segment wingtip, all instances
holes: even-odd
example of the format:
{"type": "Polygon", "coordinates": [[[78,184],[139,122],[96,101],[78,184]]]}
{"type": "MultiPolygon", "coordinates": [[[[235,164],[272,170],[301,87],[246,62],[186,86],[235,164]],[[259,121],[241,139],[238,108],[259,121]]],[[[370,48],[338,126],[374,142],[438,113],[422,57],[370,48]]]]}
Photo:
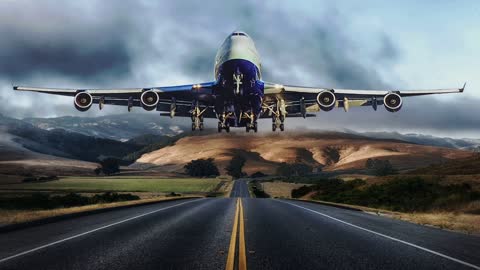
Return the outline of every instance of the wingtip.
{"type": "Polygon", "coordinates": [[[462,88],[460,88],[460,92],[464,92],[465,88],[467,83],[465,82],[462,88]]]}
{"type": "Polygon", "coordinates": [[[13,86],[13,90],[18,90],[18,86],[13,86]]]}

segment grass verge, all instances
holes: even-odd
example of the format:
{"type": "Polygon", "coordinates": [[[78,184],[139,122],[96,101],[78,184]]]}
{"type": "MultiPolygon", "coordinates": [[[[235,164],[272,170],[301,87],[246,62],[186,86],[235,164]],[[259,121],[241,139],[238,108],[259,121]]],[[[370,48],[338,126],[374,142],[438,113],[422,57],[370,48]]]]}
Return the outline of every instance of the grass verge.
{"type": "Polygon", "coordinates": [[[183,196],[181,197],[159,197],[155,198],[143,199],[132,201],[127,201],[111,203],[94,204],[76,207],[63,208],[59,208],[46,210],[8,210],[0,209],[0,224],[6,225],[11,224],[15,224],[34,221],[42,219],[65,215],[85,212],[97,210],[102,209],[114,209],[120,207],[127,206],[131,206],[164,201],[175,200],[179,198],[199,198],[199,196],[183,196]]]}
{"type": "Polygon", "coordinates": [[[324,201],[316,200],[302,200],[298,199],[296,200],[311,202],[318,202],[322,204],[334,206],[343,208],[360,210],[361,211],[371,214],[388,217],[413,223],[423,225],[459,232],[476,235],[480,235],[480,215],[463,213],[458,213],[443,211],[435,211],[427,213],[417,212],[419,213],[408,213],[391,211],[387,210],[368,207],[324,201]]]}

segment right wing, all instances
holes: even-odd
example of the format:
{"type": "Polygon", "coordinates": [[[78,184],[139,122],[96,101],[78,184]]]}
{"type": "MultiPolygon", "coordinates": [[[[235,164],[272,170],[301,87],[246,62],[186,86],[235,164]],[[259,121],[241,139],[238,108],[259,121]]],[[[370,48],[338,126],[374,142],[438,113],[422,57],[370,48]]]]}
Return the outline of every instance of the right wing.
{"type": "Polygon", "coordinates": [[[402,104],[402,97],[409,97],[436,94],[461,93],[464,91],[466,84],[461,88],[438,89],[424,90],[365,90],[309,87],[284,85],[264,82],[264,91],[266,102],[271,104],[283,99],[285,103],[288,113],[301,111],[303,116],[307,112],[316,112],[322,110],[328,111],[335,107],[343,107],[347,112],[350,107],[367,106],[371,106],[376,110],[377,106],[386,105],[385,100],[389,101],[389,96],[393,99],[397,99],[397,105],[391,107],[390,111],[396,111],[400,109],[402,104]],[[331,106],[321,106],[319,97],[322,92],[332,101],[331,106]]]}

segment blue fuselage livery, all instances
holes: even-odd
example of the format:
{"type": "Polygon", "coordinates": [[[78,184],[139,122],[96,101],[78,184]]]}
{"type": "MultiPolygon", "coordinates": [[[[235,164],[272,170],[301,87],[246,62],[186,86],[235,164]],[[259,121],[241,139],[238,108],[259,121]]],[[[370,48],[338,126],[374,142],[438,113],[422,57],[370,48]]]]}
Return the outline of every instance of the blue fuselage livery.
{"type": "Polygon", "coordinates": [[[264,95],[264,85],[261,79],[261,65],[259,56],[252,39],[243,32],[235,32],[228,36],[220,48],[215,59],[215,75],[216,85],[214,92],[216,97],[215,104],[215,110],[221,121],[224,114],[228,117],[227,121],[230,126],[243,126],[255,122],[262,109],[262,102],[264,95]],[[243,113],[250,117],[241,117],[243,113]]]}

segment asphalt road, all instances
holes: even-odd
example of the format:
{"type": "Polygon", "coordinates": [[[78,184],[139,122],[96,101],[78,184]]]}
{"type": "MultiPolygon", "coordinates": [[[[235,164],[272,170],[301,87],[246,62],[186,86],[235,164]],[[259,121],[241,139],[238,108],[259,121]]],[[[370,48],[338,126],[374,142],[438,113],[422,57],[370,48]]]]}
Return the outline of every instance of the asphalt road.
{"type": "Polygon", "coordinates": [[[461,234],[413,224],[365,213],[311,203],[285,200],[248,198],[248,189],[245,181],[236,182],[231,195],[238,198],[191,199],[167,202],[101,213],[18,230],[0,234],[0,269],[234,269],[434,269],[480,269],[480,237],[461,234]]]}

